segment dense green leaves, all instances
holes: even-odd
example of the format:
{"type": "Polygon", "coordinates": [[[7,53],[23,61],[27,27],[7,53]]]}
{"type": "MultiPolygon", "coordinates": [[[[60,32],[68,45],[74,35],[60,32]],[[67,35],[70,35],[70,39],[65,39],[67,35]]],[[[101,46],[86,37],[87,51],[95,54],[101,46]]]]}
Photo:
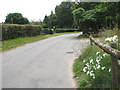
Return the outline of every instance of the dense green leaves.
{"type": "Polygon", "coordinates": [[[40,25],[23,25],[9,24],[3,24],[2,27],[2,40],[14,39],[19,37],[23,37],[30,36],[28,37],[35,36],[40,35],[40,34],[42,31],[42,29],[40,25]]]}
{"type": "Polygon", "coordinates": [[[6,17],[5,23],[12,24],[29,24],[29,23],[28,19],[22,16],[22,14],[18,13],[9,13],[6,17]]]}
{"type": "Polygon", "coordinates": [[[73,16],[74,18],[74,26],[79,26],[80,28],[81,29],[82,29],[84,33],[93,32],[95,33],[99,31],[101,27],[102,28],[106,28],[107,27],[114,28],[117,23],[118,25],[119,14],[118,9],[119,11],[118,4],[120,3],[114,2],[110,3],[110,2],[93,3],[87,2],[82,3],[84,2],[76,4],[74,6],[73,16]]]}
{"type": "Polygon", "coordinates": [[[51,11],[51,15],[49,16],[46,15],[44,19],[44,23],[46,24],[46,27],[50,27],[51,28],[56,25],[56,15],[52,12],[54,11],[51,11]]]}
{"type": "Polygon", "coordinates": [[[69,2],[62,2],[61,4],[56,6],[55,10],[55,14],[54,15],[52,11],[50,16],[45,16],[45,17],[44,21],[48,28],[53,28],[53,26],[64,28],[65,27],[73,27],[75,28],[80,27],[78,28],[84,32],[82,33],[98,33],[101,28],[108,28],[112,29],[113,28],[118,24],[119,27],[120,25],[120,15],[119,11],[120,3],[116,2],[81,2],[77,3],[69,2]]]}
{"type": "Polygon", "coordinates": [[[54,26],[59,27],[63,27],[61,28],[66,27],[72,27],[73,21],[73,17],[72,13],[73,9],[73,3],[71,2],[62,2],[61,4],[56,6],[55,11],[55,15],[52,11],[50,16],[45,16],[44,21],[47,26],[48,27],[52,28],[54,26]]]}
{"type": "Polygon", "coordinates": [[[61,27],[71,27],[73,22],[73,17],[72,13],[73,3],[69,2],[62,2],[60,5],[56,6],[55,11],[57,19],[58,25],[61,27]]]}

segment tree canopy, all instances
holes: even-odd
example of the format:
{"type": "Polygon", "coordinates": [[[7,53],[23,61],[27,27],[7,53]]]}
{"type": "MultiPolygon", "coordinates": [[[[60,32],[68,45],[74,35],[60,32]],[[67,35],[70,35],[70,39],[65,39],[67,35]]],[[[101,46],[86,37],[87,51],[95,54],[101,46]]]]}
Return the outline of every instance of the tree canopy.
{"type": "Polygon", "coordinates": [[[5,23],[14,24],[29,24],[29,22],[27,18],[23,17],[21,13],[9,13],[6,17],[5,23]]]}
{"type": "Polygon", "coordinates": [[[71,2],[62,2],[61,4],[56,6],[55,11],[55,15],[52,11],[51,13],[52,14],[48,16],[46,15],[44,19],[44,23],[49,27],[55,26],[58,27],[63,27],[61,28],[66,27],[72,27],[73,21],[73,13],[72,15],[73,7],[73,3],[71,2]]]}
{"type": "Polygon", "coordinates": [[[120,2],[76,2],[78,3],[70,2],[62,2],[61,4],[56,6],[55,11],[55,13],[51,12],[51,15],[47,16],[47,14],[44,19],[44,23],[49,27],[51,27],[55,26],[63,28],[66,27],[78,27],[85,33],[92,32],[97,33],[102,28],[114,28],[117,24],[120,28],[120,2]]]}
{"type": "Polygon", "coordinates": [[[74,9],[75,8],[73,12],[74,21],[74,25],[77,26],[78,26],[82,29],[84,33],[89,32],[94,32],[94,33],[99,31],[101,27],[102,29],[104,26],[104,28],[108,27],[107,28],[109,27],[111,28],[115,27],[116,24],[118,24],[118,20],[119,16],[118,16],[119,14],[118,9],[119,3],[117,2],[101,2],[97,3],[93,2],[91,3],[86,2],[82,3],[78,3],[74,5],[74,9]],[[89,9],[88,7],[89,5],[89,9]]]}

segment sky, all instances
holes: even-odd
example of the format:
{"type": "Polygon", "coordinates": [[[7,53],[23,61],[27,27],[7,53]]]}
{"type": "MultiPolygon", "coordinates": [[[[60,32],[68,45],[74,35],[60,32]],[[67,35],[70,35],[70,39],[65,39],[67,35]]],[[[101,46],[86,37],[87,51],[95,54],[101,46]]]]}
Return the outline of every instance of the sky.
{"type": "Polygon", "coordinates": [[[54,11],[56,6],[57,5],[58,5],[63,1],[65,0],[1,0],[0,9],[0,23],[5,21],[5,19],[7,15],[7,14],[12,13],[16,13],[14,12],[21,13],[23,16],[24,17],[28,18],[29,21],[33,20],[36,21],[43,20],[45,15],[50,15],[51,11],[54,11]]]}
{"type": "MultiPolygon", "coordinates": [[[[23,16],[24,17],[28,18],[29,21],[33,20],[35,21],[39,21],[44,19],[45,15],[50,15],[51,11],[54,11],[56,6],[57,5],[58,5],[63,1],[77,1],[75,0],[1,0],[0,5],[0,23],[5,21],[5,19],[7,15],[7,14],[12,13],[21,13],[23,16]]],[[[90,1],[90,0],[76,0],[79,1],[90,1]]],[[[92,0],[91,1],[95,1],[96,0],[92,0]]],[[[118,1],[120,0],[116,0],[114,1],[118,1]]]]}

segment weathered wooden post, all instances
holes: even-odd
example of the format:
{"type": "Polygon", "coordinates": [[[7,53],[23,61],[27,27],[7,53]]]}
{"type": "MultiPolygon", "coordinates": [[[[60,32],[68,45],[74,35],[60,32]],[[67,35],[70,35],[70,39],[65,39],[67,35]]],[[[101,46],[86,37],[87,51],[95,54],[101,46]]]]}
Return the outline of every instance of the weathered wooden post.
{"type": "Polygon", "coordinates": [[[120,48],[120,44],[119,46],[120,42],[120,31],[118,31],[118,49],[120,48]]]}
{"type": "MultiPolygon", "coordinates": [[[[120,28],[118,28],[118,49],[120,52],[120,28]]],[[[119,86],[118,87],[120,88],[120,75],[118,73],[119,78],[118,76],[118,84],[119,86]]],[[[118,69],[120,69],[120,66],[118,66],[118,69]]],[[[120,27],[120,26],[119,25],[119,27],[120,27]]]]}
{"type": "MultiPolygon", "coordinates": [[[[117,57],[111,55],[112,67],[112,88],[118,88],[118,61],[117,57]]],[[[117,44],[115,43],[110,43],[110,46],[115,49],[117,49],[117,44]]]]}

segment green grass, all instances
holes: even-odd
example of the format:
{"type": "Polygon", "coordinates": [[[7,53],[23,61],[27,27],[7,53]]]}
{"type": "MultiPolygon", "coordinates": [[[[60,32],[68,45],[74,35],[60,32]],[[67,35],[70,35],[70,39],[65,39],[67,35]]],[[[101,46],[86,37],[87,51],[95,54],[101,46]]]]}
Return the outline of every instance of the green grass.
{"type": "Polygon", "coordinates": [[[89,37],[84,34],[82,34],[77,37],[79,38],[87,38],[89,37]]]}
{"type": "MultiPolygon", "coordinates": [[[[95,89],[97,90],[97,88],[111,88],[112,86],[112,72],[113,71],[109,72],[110,71],[108,70],[112,68],[111,61],[111,57],[108,53],[105,57],[102,55],[106,53],[102,51],[104,50],[102,50],[97,46],[93,44],[92,46],[88,46],[84,51],[82,55],[76,60],[73,66],[74,78],[76,78],[78,82],[78,88],[92,88],[91,90],[95,89]],[[97,63],[97,56],[98,58],[100,54],[100,58],[101,56],[102,58],[100,61],[100,67],[101,65],[100,69],[95,70],[94,67],[94,66],[99,63],[97,63]],[[86,73],[89,71],[93,71],[94,75],[95,75],[95,79],[89,74],[87,75],[86,73]],[[83,69],[88,66],[86,64],[88,63],[90,66],[90,68],[85,71],[83,69]],[[91,64],[90,61],[91,61],[90,57],[92,58],[94,63],[91,64]],[[105,67],[105,68],[103,71],[101,67],[105,67]],[[101,52],[97,55],[96,52],[100,52],[99,51],[101,52]],[[85,59],[85,63],[84,61],[85,59]]],[[[115,36],[113,35],[118,35],[117,31],[115,30],[105,30],[103,33],[103,31],[98,34],[93,35],[94,37],[99,38],[100,42],[104,43],[105,44],[107,43],[103,41],[106,39],[104,38],[115,36]]],[[[81,35],[77,38],[86,38],[85,35],[81,35]]],[[[120,76],[120,65],[118,66],[119,70],[119,75],[117,76],[120,76]]],[[[118,47],[118,50],[120,50],[120,47],[118,47]]],[[[119,78],[120,80],[120,77],[119,78]]]]}
{"type": "Polygon", "coordinates": [[[75,75],[74,74],[74,78],[76,78],[78,82],[79,88],[111,88],[111,84],[112,80],[111,82],[112,77],[111,76],[111,72],[108,72],[108,69],[111,68],[111,59],[110,55],[109,55],[104,58],[102,58],[102,60],[100,62],[101,67],[104,66],[105,66],[105,70],[101,70],[101,68],[97,70],[93,69],[93,66],[96,65],[96,58],[100,55],[102,56],[104,52],[97,46],[95,45],[91,46],[90,46],[84,50],[83,54],[77,59],[79,60],[76,60],[73,66],[73,70],[75,75]],[[94,72],[95,76],[95,79],[89,75],[86,75],[86,72],[83,72],[83,68],[87,66],[85,65],[88,63],[90,63],[90,58],[89,60],[90,56],[93,60],[94,64],[91,64],[90,67],[92,69],[86,71],[90,71],[90,70],[94,72]],[[100,51],[102,52],[98,55],[96,55],[96,51],[97,52],[100,51]],[[86,62],[83,62],[84,59],[86,62]]]}
{"type": "Polygon", "coordinates": [[[29,37],[19,38],[8,40],[2,42],[2,44],[0,44],[0,47],[3,47],[1,48],[0,49],[2,49],[2,51],[9,50],[9,49],[17,47],[25,44],[33,42],[44,39],[51,37],[56,36],[67,34],[77,33],[79,32],[69,32],[67,33],[57,33],[49,35],[42,35],[33,37],[29,37]]]}

